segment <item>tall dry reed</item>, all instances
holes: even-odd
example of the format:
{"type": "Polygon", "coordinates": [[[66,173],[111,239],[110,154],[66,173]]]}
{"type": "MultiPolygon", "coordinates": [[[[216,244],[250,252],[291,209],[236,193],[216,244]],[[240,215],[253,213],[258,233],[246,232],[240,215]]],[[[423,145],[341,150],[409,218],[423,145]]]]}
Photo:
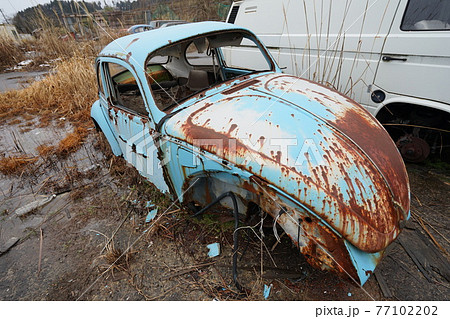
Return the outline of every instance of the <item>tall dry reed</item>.
{"type": "Polygon", "coordinates": [[[18,42],[10,38],[0,36],[0,68],[4,68],[12,66],[23,60],[25,56],[25,52],[18,42]]]}
{"type": "Polygon", "coordinates": [[[85,56],[77,55],[61,61],[56,66],[53,72],[40,81],[32,83],[29,87],[19,90],[10,91],[0,94],[0,120],[4,120],[19,115],[28,114],[41,116],[41,121],[47,121],[59,117],[64,117],[76,124],[81,125],[89,120],[89,110],[97,95],[97,87],[93,65],[93,58],[85,56]]]}

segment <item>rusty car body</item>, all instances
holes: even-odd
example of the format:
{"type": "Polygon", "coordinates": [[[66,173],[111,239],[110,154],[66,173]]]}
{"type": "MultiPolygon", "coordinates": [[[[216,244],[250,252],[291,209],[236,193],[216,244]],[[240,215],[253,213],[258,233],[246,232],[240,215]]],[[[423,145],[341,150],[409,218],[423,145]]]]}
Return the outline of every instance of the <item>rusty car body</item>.
{"type": "MultiPolygon", "coordinates": [[[[404,164],[396,147],[383,127],[366,111],[356,103],[336,91],[307,80],[283,74],[265,47],[251,31],[234,25],[217,22],[202,22],[149,31],[123,37],[112,42],[103,49],[96,61],[100,99],[93,104],[91,115],[97,127],[104,133],[115,155],[122,156],[162,192],[168,192],[183,204],[205,207],[226,192],[234,194],[239,213],[248,212],[256,207],[273,217],[313,266],[347,275],[363,285],[381,258],[386,248],[399,234],[403,224],[409,217],[409,184],[404,164]],[[258,67],[242,64],[242,55],[248,54],[258,67]]],[[[221,205],[233,209],[233,198],[222,198],[221,205]]]]}

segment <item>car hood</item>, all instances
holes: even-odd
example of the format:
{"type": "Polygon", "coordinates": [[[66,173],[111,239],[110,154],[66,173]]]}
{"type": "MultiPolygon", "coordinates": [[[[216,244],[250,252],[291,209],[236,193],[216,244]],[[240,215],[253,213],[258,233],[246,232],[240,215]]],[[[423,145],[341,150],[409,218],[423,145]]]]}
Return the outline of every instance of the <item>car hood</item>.
{"type": "Polygon", "coordinates": [[[371,115],[355,102],[337,92],[307,80],[280,74],[268,74],[239,82],[215,95],[204,98],[177,113],[165,122],[164,129],[166,134],[197,146],[261,178],[294,198],[302,205],[312,211],[342,236],[363,251],[374,252],[384,249],[400,232],[399,221],[406,218],[409,212],[409,187],[407,175],[402,159],[395,145],[385,130],[371,115]]]}

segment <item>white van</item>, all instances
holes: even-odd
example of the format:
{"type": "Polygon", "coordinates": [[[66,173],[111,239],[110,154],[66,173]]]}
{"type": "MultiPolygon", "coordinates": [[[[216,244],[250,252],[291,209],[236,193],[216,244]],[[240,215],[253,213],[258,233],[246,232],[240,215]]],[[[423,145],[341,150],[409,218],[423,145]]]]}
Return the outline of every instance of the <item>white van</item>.
{"type": "Polygon", "coordinates": [[[350,97],[362,105],[382,123],[391,134],[405,159],[418,162],[424,160],[430,152],[440,152],[450,139],[450,0],[277,0],[246,0],[234,2],[226,21],[253,30],[268,48],[284,72],[315,81],[334,88],[350,97]]]}

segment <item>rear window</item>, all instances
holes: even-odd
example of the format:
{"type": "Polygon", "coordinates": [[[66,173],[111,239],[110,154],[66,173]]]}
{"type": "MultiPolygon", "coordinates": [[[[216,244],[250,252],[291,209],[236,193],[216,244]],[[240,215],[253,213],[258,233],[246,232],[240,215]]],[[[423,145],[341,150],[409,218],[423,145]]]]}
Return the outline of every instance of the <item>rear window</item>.
{"type": "Polygon", "coordinates": [[[431,31],[450,30],[450,0],[409,0],[401,25],[401,30],[406,31],[431,31]]]}

